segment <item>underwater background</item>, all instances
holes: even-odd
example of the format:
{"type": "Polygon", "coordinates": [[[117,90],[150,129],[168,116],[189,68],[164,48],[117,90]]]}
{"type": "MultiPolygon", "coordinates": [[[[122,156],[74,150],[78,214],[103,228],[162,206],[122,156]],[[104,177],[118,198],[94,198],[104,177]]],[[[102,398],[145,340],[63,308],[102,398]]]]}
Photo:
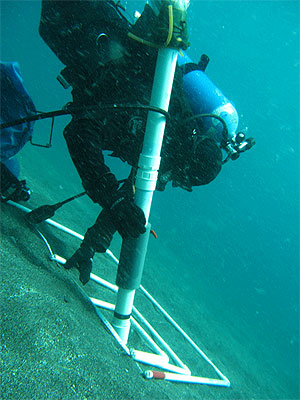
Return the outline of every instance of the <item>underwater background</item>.
{"type": "MultiPolygon", "coordinates": [[[[215,181],[188,193],[180,189],[169,187],[162,193],[155,193],[150,220],[159,238],[149,248],[149,261],[146,267],[146,279],[151,279],[152,272],[162,279],[160,290],[172,297],[183,295],[188,308],[189,301],[205,305],[220,328],[218,334],[230,330],[246,348],[248,343],[254,356],[259,352],[284,388],[280,395],[276,394],[264,398],[299,399],[299,1],[209,1],[191,0],[188,12],[189,30],[191,46],[187,53],[197,62],[203,52],[211,58],[206,73],[212,80],[235,105],[240,115],[240,128],[256,139],[256,145],[236,161],[227,163],[215,181]],[[168,280],[169,274],[179,277],[175,288],[173,279],[168,280]],[[151,261],[160,256],[159,268],[151,261]]],[[[1,0],[1,61],[19,61],[25,85],[39,111],[48,111],[58,109],[71,100],[70,91],[62,88],[55,78],[63,66],[38,35],[40,1],[27,1],[1,0]]],[[[56,120],[52,149],[36,149],[27,144],[20,156],[21,170],[33,192],[32,201],[35,206],[49,202],[50,197],[55,202],[75,194],[73,188],[81,192],[80,181],[69,158],[62,131],[69,119],[65,117],[56,120]],[[42,181],[45,191],[40,194],[37,189],[42,181]]],[[[80,221],[68,216],[66,225],[84,232],[97,216],[97,207],[87,200],[82,200],[87,213],[80,221]]],[[[34,140],[41,143],[47,140],[50,121],[36,123],[34,140]]],[[[144,1],[125,1],[129,13],[136,9],[142,10],[144,1]]],[[[110,160],[111,167],[122,178],[126,168],[115,160],[110,160]]],[[[116,250],[119,244],[117,240],[113,245],[116,250]]],[[[272,393],[272,381],[268,385],[272,393]]]]}

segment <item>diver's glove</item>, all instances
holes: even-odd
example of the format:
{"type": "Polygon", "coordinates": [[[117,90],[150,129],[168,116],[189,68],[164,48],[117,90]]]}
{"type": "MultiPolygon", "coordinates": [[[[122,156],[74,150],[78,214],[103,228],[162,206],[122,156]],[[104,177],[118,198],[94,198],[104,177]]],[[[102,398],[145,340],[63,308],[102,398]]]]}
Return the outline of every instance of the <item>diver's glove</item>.
{"type": "MultiPolygon", "coordinates": [[[[143,211],[133,202],[133,190],[131,182],[131,179],[128,179],[121,188],[117,191],[118,182],[111,172],[107,171],[96,182],[92,182],[85,181],[83,185],[91,199],[99,204],[108,214],[115,228],[123,238],[131,237],[135,238],[146,231],[145,225],[146,221],[143,211]]],[[[98,229],[101,225],[100,220],[98,226],[98,229]]]]}
{"type": "Polygon", "coordinates": [[[67,270],[75,266],[80,271],[80,281],[85,285],[89,281],[93,263],[94,252],[105,253],[110,244],[116,229],[113,223],[109,210],[103,209],[99,215],[94,225],[89,228],[86,233],[80,247],[70,259],[69,258],[64,266],[67,270]]]}
{"type": "Polygon", "coordinates": [[[117,196],[114,200],[109,209],[110,214],[115,227],[118,231],[122,237],[124,239],[129,237],[136,238],[141,234],[145,233],[146,229],[145,227],[146,219],[144,213],[141,208],[136,205],[133,200],[129,198],[120,191],[118,191],[117,196]]]}
{"type": "Polygon", "coordinates": [[[70,269],[75,266],[79,271],[80,275],[80,280],[84,286],[88,282],[90,278],[90,274],[92,270],[93,262],[93,258],[95,253],[94,249],[86,244],[83,241],[80,247],[67,261],[64,265],[65,269],[70,269]]]}

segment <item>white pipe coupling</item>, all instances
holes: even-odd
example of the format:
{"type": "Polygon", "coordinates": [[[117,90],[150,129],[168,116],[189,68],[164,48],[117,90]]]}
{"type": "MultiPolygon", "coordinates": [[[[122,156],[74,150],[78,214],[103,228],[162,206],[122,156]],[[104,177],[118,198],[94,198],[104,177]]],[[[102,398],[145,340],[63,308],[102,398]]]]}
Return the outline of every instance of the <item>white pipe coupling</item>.
{"type": "Polygon", "coordinates": [[[137,189],[144,191],[154,191],[156,186],[156,183],[158,175],[158,171],[154,170],[155,171],[149,170],[138,169],[136,177],[135,185],[137,189]]]}
{"type": "Polygon", "coordinates": [[[143,169],[146,170],[155,170],[157,171],[159,169],[161,158],[160,156],[153,156],[141,154],[139,158],[138,166],[143,169]]]}

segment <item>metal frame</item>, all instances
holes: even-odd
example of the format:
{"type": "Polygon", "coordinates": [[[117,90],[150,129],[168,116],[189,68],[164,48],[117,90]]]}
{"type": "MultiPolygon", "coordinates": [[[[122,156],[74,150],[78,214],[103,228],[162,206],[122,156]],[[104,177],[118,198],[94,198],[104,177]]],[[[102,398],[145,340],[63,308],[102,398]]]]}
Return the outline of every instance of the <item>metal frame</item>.
{"type": "MultiPolygon", "coordinates": [[[[230,381],[215,365],[190,337],[155,299],[151,295],[143,286],[140,286],[140,290],[149,301],[159,310],[162,315],[181,335],[192,347],[200,357],[210,365],[220,379],[216,379],[191,375],[191,371],[141,313],[133,306],[131,321],[131,325],[143,338],[152,349],[154,353],[149,353],[128,347],[120,337],[112,325],[102,313],[99,309],[114,310],[115,305],[102,300],[89,297],[89,298],[95,309],[97,314],[103,323],[108,329],[127,355],[137,362],[161,369],[162,371],[153,370],[151,369],[144,372],[144,377],[148,379],[160,379],[168,381],[172,381],[226,387],[230,387],[230,381]]],[[[50,219],[46,219],[46,223],[80,240],[83,240],[83,236],[72,230],[50,219]]],[[[118,293],[118,287],[102,278],[92,273],[91,278],[95,283],[115,293],[118,293]]],[[[47,246],[50,253],[50,259],[60,264],[64,264],[67,260],[53,253],[45,237],[39,232],[47,246]]],[[[25,212],[30,212],[31,210],[17,203],[10,201],[7,203],[25,212]]],[[[109,249],[105,254],[118,265],[118,260],[109,249]]]]}

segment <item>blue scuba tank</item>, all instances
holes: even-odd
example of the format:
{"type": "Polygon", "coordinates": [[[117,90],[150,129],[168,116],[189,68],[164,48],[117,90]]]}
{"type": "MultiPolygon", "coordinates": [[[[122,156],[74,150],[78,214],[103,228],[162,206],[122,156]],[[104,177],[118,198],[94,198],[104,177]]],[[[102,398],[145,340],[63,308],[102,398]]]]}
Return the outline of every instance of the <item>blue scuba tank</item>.
{"type": "MultiPolygon", "coordinates": [[[[220,116],[225,121],[228,131],[228,140],[229,140],[235,137],[239,119],[238,114],[234,106],[224,95],[221,91],[207,76],[203,70],[196,64],[184,53],[182,55],[178,55],[178,65],[186,67],[183,79],[183,86],[193,112],[195,115],[200,114],[214,114],[220,116]],[[188,67],[192,65],[192,69],[188,67]]],[[[218,119],[205,117],[207,118],[203,118],[203,122],[206,129],[213,127],[217,130],[216,138],[218,142],[222,143],[223,124],[218,119]]]]}

